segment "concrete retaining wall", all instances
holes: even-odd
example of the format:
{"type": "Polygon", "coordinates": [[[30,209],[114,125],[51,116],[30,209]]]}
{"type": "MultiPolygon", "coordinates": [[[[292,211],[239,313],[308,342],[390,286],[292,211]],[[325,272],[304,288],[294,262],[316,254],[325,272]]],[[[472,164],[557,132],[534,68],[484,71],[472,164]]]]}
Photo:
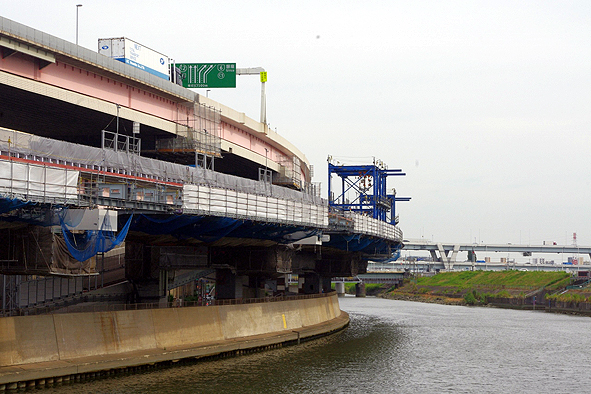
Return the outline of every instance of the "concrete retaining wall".
{"type": "Polygon", "coordinates": [[[199,357],[237,349],[244,349],[289,341],[330,332],[343,328],[348,324],[348,315],[340,310],[336,293],[326,297],[298,300],[223,306],[193,307],[129,311],[79,313],[0,318],[0,385],[12,382],[18,382],[90,371],[95,371],[178,359],[186,357],[199,357]]]}

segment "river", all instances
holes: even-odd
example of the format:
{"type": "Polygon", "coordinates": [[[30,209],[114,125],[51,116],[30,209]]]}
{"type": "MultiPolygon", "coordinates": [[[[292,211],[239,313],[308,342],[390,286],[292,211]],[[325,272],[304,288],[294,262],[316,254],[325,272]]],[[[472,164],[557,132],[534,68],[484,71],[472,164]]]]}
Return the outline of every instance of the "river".
{"type": "Polygon", "coordinates": [[[519,311],[491,308],[463,307],[369,298],[340,298],[341,308],[350,313],[351,323],[348,329],[337,334],[302,344],[238,357],[153,370],[133,375],[122,376],[46,389],[43,393],[69,394],[80,393],[354,393],[572,393],[591,392],[591,374],[587,369],[591,367],[591,318],[530,311],[519,311]]]}

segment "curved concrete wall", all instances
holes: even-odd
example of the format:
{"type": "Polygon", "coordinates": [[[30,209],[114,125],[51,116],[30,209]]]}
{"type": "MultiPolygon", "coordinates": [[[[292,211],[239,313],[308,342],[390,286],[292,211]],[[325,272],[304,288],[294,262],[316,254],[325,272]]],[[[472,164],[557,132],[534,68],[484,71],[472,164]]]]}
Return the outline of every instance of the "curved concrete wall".
{"type": "Polygon", "coordinates": [[[98,312],[0,318],[0,382],[5,368],[24,364],[71,361],[75,363],[78,358],[86,360],[99,356],[102,361],[115,356],[120,359],[126,354],[130,355],[170,353],[170,359],[179,358],[173,351],[234,342],[252,337],[262,338],[297,333],[296,338],[315,335],[341,328],[348,323],[348,319],[337,319],[341,314],[336,293],[327,297],[288,301],[222,306],[174,308],[133,311],[98,312]],[[340,320],[341,327],[325,324],[336,319],[340,320]],[[302,329],[313,328],[307,333],[302,329]]]}

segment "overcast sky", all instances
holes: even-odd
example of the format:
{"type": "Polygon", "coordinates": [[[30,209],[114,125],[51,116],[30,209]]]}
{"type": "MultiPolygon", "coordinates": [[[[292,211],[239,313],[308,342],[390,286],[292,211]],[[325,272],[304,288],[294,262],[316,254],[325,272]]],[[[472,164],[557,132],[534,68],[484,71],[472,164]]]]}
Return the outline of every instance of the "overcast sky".
{"type": "MultiPolygon", "coordinates": [[[[262,66],[268,71],[267,118],[270,125],[307,155],[326,196],[327,156],[331,155],[344,164],[367,164],[373,156],[408,175],[391,179],[399,195],[413,197],[410,202],[399,203],[397,208],[405,238],[422,238],[438,241],[541,244],[545,240],[571,245],[573,232],[577,232],[579,245],[591,245],[591,1],[326,1],[322,0],[274,1],[89,1],[79,0],[79,44],[96,51],[97,39],[125,36],[181,62],[235,62],[239,68],[262,66]]],[[[76,1],[0,1],[0,15],[75,43],[76,1]]],[[[259,120],[260,84],[256,76],[237,76],[237,89],[213,89],[209,97],[259,120]]]]}

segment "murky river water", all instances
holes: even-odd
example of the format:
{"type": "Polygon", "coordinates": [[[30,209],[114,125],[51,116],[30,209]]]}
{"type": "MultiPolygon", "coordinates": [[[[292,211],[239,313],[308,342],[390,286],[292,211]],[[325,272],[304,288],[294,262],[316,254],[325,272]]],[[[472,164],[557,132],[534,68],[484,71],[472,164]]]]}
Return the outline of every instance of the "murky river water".
{"type": "Polygon", "coordinates": [[[348,298],[340,299],[342,309],[350,313],[352,323],[348,329],[335,335],[295,346],[232,358],[193,364],[47,389],[42,393],[291,393],[587,393],[591,392],[591,318],[526,311],[448,306],[368,298],[348,298]]]}

